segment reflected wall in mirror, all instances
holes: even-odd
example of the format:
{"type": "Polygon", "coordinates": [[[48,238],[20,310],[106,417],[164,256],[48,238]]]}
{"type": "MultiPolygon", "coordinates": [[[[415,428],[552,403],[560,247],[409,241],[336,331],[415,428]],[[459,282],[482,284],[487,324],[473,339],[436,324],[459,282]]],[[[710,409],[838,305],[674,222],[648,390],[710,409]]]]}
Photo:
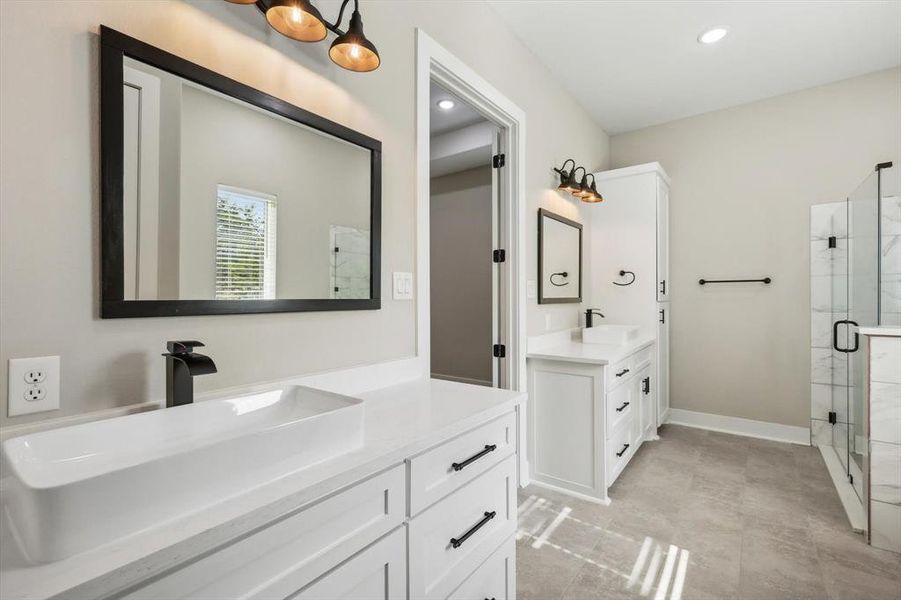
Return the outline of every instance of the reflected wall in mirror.
{"type": "Polygon", "coordinates": [[[540,304],[560,303],[580,303],[582,299],[582,224],[543,209],[539,209],[538,224],[538,262],[539,296],[538,300],[540,304]]]}
{"type": "Polygon", "coordinates": [[[379,308],[380,188],[380,142],[109,29],[101,27],[103,195],[102,206],[102,316],[109,317],[363,309],[379,308]]]}

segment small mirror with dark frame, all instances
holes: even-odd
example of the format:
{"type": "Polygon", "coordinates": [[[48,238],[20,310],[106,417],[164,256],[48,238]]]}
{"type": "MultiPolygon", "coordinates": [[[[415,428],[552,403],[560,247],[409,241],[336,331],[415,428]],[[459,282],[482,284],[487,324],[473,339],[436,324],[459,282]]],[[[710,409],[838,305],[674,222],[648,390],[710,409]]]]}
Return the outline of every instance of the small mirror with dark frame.
{"type": "Polygon", "coordinates": [[[371,309],[380,309],[381,142],[106,27],[101,27],[101,138],[102,170],[101,229],[101,314],[102,318],[371,309]]]}
{"type": "Polygon", "coordinates": [[[539,209],[538,224],[538,304],[567,303],[581,303],[582,297],[582,224],[571,220],[544,209],[539,209]]]}

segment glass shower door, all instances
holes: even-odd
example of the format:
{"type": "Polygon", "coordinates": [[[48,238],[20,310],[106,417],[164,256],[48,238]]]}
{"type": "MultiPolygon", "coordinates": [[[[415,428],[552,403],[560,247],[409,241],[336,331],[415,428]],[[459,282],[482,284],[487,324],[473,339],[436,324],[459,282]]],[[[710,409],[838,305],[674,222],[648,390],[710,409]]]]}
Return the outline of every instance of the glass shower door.
{"type": "Polygon", "coordinates": [[[879,318],[879,172],[874,172],[848,197],[847,277],[847,316],[844,323],[838,325],[835,342],[835,376],[844,380],[844,398],[839,397],[836,403],[844,405],[835,412],[843,417],[843,427],[835,427],[834,434],[834,443],[852,484],[859,497],[863,499],[863,461],[867,448],[865,417],[864,353],[859,350],[859,327],[878,325],[879,318]]]}

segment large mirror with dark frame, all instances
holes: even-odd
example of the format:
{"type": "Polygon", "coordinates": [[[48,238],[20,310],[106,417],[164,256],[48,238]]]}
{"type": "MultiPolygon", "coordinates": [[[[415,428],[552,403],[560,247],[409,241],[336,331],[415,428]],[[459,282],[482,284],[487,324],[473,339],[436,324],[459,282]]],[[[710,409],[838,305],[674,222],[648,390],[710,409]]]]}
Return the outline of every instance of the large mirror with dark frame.
{"type": "Polygon", "coordinates": [[[381,142],[110,29],[101,26],[102,265],[101,314],[103,318],[335,310],[360,310],[380,308],[381,142]]]}
{"type": "Polygon", "coordinates": [[[538,295],[539,304],[564,303],[580,303],[582,299],[582,224],[544,209],[539,209],[538,224],[538,295]]]}

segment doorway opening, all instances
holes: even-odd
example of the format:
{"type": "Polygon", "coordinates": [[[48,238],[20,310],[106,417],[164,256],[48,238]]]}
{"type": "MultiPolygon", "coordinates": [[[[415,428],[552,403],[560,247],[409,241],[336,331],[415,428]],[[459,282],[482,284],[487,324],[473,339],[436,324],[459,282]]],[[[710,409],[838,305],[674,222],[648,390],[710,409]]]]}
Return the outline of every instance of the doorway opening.
{"type": "Polygon", "coordinates": [[[503,210],[499,176],[505,162],[500,149],[500,128],[463,99],[432,80],[429,87],[430,279],[430,374],[435,378],[494,387],[505,387],[507,382],[505,345],[501,332],[501,298],[505,297],[501,273],[505,256],[500,247],[502,214],[503,210]]]}

